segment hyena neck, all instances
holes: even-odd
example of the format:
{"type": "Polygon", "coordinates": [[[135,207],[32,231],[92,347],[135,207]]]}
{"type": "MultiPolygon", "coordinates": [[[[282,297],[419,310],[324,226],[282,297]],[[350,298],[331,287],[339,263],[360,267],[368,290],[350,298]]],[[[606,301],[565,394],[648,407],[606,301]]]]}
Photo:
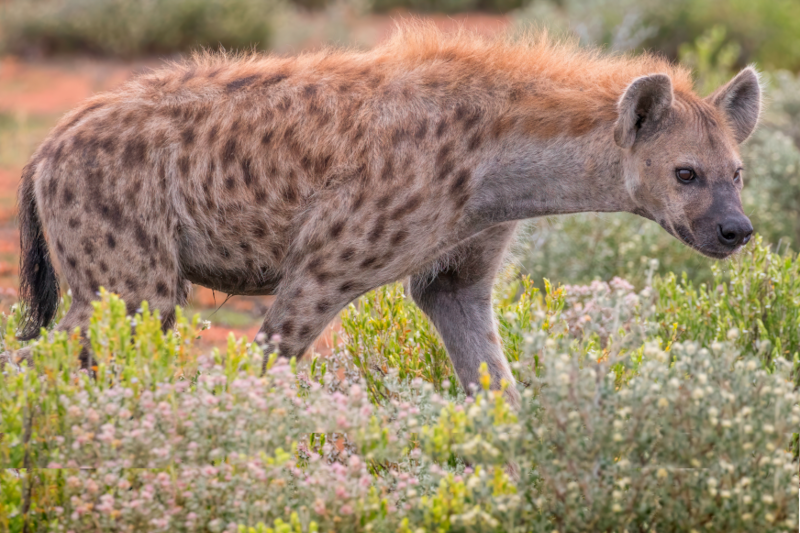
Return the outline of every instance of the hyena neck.
{"type": "Polygon", "coordinates": [[[501,222],[553,215],[587,212],[639,212],[627,187],[621,149],[615,143],[613,137],[614,122],[604,122],[588,133],[578,136],[561,135],[551,138],[542,139],[526,135],[516,135],[499,141],[490,151],[478,171],[480,192],[473,213],[486,226],[501,222]]]}

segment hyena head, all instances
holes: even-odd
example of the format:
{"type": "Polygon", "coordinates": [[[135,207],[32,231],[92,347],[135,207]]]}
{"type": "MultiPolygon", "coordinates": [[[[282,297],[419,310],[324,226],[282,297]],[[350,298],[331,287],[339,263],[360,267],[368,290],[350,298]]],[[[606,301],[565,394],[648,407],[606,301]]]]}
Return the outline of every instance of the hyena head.
{"type": "Polygon", "coordinates": [[[631,83],[618,103],[619,114],[614,131],[615,142],[622,148],[626,187],[637,207],[636,213],[656,221],[671,234],[685,244],[708,256],[720,259],[730,256],[749,241],[754,228],[742,208],[740,194],[743,184],[743,169],[737,146],[748,138],[756,126],[761,108],[761,93],[757,72],[751,68],[746,68],[727,84],[705,99],[693,95],[674,92],[670,77],[661,73],[638,78],[631,83]]]}

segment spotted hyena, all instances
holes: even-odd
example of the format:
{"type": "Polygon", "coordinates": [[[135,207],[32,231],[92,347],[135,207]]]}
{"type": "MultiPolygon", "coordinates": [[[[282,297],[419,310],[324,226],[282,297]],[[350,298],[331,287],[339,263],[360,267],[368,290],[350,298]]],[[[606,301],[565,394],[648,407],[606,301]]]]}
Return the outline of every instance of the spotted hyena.
{"type": "Polygon", "coordinates": [[[737,148],[753,131],[761,109],[757,73],[749,67],[707,99],[694,95],[689,72],[655,56],[610,57],[540,38],[523,43],[484,39],[465,32],[446,35],[421,25],[402,27],[391,41],[369,52],[330,50],[293,57],[205,55],[140,77],[114,92],[97,95],[63,118],[24,169],[19,195],[22,259],[20,291],[29,315],[19,338],[31,339],[55,316],[59,285],[51,262],[53,255],[73,292],[73,305],[57,329],[85,328],[100,286],[120,294],[132,312],[144,299],[161,312],[167,328],[193,283],[231,294],[277,296],[260,329],[268,339],[279,333],[279,352],[285,356],[300,356],[343,307],[370,289],[407,278],[410,294],[439,331],[462,384],[477,382],[480,362],[486,362],[495,384],[514,381],[502,351],[490,300],[493,281],[519,220],[554,214],[627,211],[655,221],[679,240],[710,257],[726,258],[748,241],[753,228],[741,208],[742,165],[737,148]]]}

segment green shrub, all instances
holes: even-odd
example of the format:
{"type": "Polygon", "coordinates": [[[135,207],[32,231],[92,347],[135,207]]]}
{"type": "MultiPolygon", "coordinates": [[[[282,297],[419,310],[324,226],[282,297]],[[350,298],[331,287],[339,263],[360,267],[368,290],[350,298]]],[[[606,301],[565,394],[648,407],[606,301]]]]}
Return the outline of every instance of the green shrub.
{"type": "MultiPolygon", "coordinates": [[[[695,284],[685,276],[679,278],[674,274],[655,280],[654,289],[659,293],[655,318],[661,325],[662,334],[676,333],[678,339],[690,339],[709,346],[716,342],[732,341],[743,353],[759,356],[768,368],[777,360],[786,360],[800,364],[800,262],[794,253],[776,254],[769,251],[757,236],[753,248],[745,256],[729,262],[724,270],[717,265],[712,266],[713,277],[710,283],[695,284]]],[[[795,385],[800,387],[800,372],[795,377],[795,385]]]]}
{"type": "Polygon", "coordinates": [[[488,391],[488,372],[473,397],[456,402],[421,379],[402,380],[392,367],[384,378],[385,397],[371,401],[351,361],[339,355],[320,365],[318,359],[302,367],[272,358],[266,376],[257,377],[261,353],[256,345],[231,340],[226,353],[192,357],[198,323],[178,315],[178,332],[162,333],[146,308],[134,319],[138,328],[132,343],[117,331],[130,325],[119,299],[107,295],[97,304],[89,336],[99,352],[95,379],[76,369],[76,338],[62,334],[38,343],[35,371],[6,366],[0,391],[0,430],[4,467],[34,466],[0,471],[0,531],[40,530],[45,531],[454,531],[615,531],[623,529],[664,530],[788,531],[797,522],[797,476],[788,449],[789,432],[800,423],[800,406],[785,363],[777,362],[768,374],[753,357],[740,357],[730,342],[706,350],[693,343],[673,343],[666,352],[643,326],[654,292],[637,293],[621,279],[603,286],[552,289],[550,309],[529,283],[524,305],[505,310],[508,332],[520,336],[518,372],[530,382],[518,412],[509,409],[501,393],[488,391]],[[531,320],[515,321],[528,308],[531,320]]]}
{"type": "Polygon", "coordinates": [[[0,34],[5,52],[22,53],[38,52],[47,54],[78,51],[126,57],[144,54],[171,53],[205,47],[216,48],[220,46],[230,49],[268,49],[273,31],[273,18],[283,4],[279,0],[9,0],[0,4],[0,34]]]}

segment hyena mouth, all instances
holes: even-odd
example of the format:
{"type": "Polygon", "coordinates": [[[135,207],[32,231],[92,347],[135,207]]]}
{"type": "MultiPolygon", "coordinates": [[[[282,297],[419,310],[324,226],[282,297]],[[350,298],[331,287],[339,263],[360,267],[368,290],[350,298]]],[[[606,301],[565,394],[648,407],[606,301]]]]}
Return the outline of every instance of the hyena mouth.
{"type": "Polygon", "coordinates": [[[661,225],[671,234],[686,245],[706,256],[716,259],[726,259],[738,251],[739,247],[723,251],[717,249],[713,249],[709,247],[696,242],[688,228],[682,225],[677,225],[670,227],[663,223],[661,225]]]}

